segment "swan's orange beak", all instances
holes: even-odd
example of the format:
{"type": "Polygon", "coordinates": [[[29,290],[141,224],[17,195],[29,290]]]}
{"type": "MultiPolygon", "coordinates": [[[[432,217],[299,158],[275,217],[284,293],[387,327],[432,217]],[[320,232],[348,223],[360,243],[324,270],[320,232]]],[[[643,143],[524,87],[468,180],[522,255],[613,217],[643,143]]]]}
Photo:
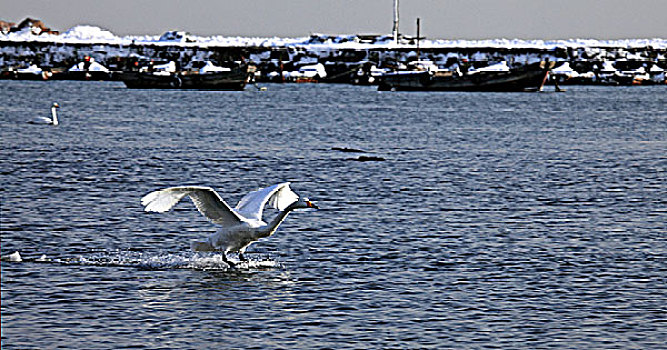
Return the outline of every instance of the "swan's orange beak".
{"type": "Polygon", "coordinates": [[[306,203],[308,207],[308,208],[319,209],[319,207],[310,201],[308,200],[307,199],[306,203]]]}

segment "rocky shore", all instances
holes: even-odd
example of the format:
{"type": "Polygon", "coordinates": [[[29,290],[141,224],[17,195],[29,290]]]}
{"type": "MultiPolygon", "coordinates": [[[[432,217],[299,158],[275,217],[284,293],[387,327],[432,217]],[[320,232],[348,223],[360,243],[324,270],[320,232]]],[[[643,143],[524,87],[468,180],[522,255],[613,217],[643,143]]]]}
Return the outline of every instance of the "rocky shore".
{"type": "Polygon", "coordinates": [[[473,69],[504,62],[511,68],[541,61],[558,62],[550,78],[562,84],[664,84],[667,65],[667,39],[600,41],[596,40],[534,41],[500,39],[479,41],[429,40],[403,36],[397,44],[389,35],[329,35],[317,34],[302,38],[259,38],[199,37],[183,32],[169,31],[158,37],[118,37],[107,31],[93,26],[77,26],[63,33],[39,30],[29,27],[0,33],[0,67],[2,78],[25,79],[114,79],[114,73],[172,63],[178,68],[199,66],[212,62],[221,66],[238,64],[243,61],[253,65],[255,81],[290,82],[322,82],[364,84],[373,84],[376,77],[389,70],[404,68],[408,62],[420,60],[440,69],[473,69]]]}

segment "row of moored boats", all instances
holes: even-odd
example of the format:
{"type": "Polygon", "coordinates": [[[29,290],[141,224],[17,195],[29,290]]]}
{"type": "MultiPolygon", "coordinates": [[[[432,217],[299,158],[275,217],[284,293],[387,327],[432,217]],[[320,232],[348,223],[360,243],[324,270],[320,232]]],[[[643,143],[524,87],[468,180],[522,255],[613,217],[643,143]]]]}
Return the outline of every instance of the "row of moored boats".
{"type": "MultiPolygon", "coordinates": [[[[637,83],[633,79],[640,77],[646,83],[665,84],[665,71],[634,72],[638,74],[620,74],[616,71],[606,75],[579,74],[570,67],[568,62],[560,63],[545,61],[510,68],[505,61],[482,68],[467,67],[463,69],[459,66],[443,69],[428,61],[414,61],[402,67],[391,69],[371,69],[365,83],[378,85],[378,90],[417,91],[541,91],[551,75],[551,80],[557,84],[584,84],[591,79],[600,79],[606,77],[611,82],[621,82],[625,85],[637,83]]],[[[152,62],[120,72],[113,72],[86,56],[84,61],[76,64],[66,71],[45,71],[33,64],[23,69],[7,70],[0,73],[0,78],[9,79],[40,80],[122,80],[128,88],[157,89],[243,90],[248,83],[253,83],[256,75],[255,67],[244,62],[234,62],[226,66],[217,65],[210,61],[193,62],[182,68],[173,61],[157,65],[152,62]]],[[[271,81],[317,82],[327,77],[324,67],[320,64],[304,67],[296,72],[280,72],[271,81]]]]}

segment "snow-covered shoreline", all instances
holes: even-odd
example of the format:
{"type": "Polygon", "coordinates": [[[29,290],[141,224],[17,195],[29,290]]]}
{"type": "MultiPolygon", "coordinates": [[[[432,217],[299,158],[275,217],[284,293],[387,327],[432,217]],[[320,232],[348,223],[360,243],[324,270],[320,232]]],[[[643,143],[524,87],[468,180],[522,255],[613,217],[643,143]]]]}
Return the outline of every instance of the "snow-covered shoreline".
{"type": "Polygon", "coordinates": [[[484,40],[434,40],[403,37],[396,43],[390,35],[337,35],[315,34],[308,37],[282,38],[199,36],[180,31],[169,31],[159,36],[119,36],[95,26],[78,25],[60,34],[26,28],[0,35],[0,70],[7,77],[14,78],[29,66],[42,71],[42,75],[69,70],[85,61],[103,65],[109,72],[117,72],[164,64],[172,64],[184,67],[196,62],[214,62],[218,64],[248,61],[256,67],[255,76],[258,81],[282,81],[307,75],[305,71],[316,69],[318,78],[341,83],[370,83],[384,71],[403,67],[410,62],[425,60],[438,69],[453,70],[463,67],[467,70],[483,68],[488,65],[503,63],[511,67],[519,67],[541,61],[568,63],[572,72],[558,72],[567,79],[587,83],[618,83],[619,78],[626,85],[639,80],[664,84],[664,72],[667,68],[667,38],[610,40],[583,39],[549,40],[492,39],[484,40]]]}
{"type": "MultiPolygon", "coordinates": [[[[85,25],[78,25],[60,34],[48,34],[36,35],[27,30],[5,34],[0,34],[0,43],[5,42],[24,43],[33,42],[63,44],[100,44],[125,46],[130,45],[157,45],[191,47],[285,47],[292,46],[320,48],[324,46],[329,48],[366,50],[383,48],[388,49],[406,48],[416,46],[415,41],[396,44],[387,36],[373,42],[364,41],[357,35],[315,35],[304,37],[287,38],[273,37],[234,37],[218,35],[214,36],[198,36],[185,33],[179,38],[168,39],[163,36],[117,36],[111,32],[95,26],[85,25]],[[313,37],[319,37],[317,41],[313,42],[313,37]]],[[[550,50],[558,48],[615,48],[630,49],[650,47],[654,49],[667,49],[667,38],[645,38],[608,40],[586,39],[537,40],[509,39],[499,38],[500,39],[468,40],[424,39],[419,42],[421,48],[476,48],[535,49],[550,50]]]]}

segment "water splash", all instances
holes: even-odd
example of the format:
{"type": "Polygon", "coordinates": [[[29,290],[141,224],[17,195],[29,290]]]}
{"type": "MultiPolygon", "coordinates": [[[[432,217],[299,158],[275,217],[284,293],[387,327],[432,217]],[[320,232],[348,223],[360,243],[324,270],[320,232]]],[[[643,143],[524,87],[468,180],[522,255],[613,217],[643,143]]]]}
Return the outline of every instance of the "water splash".
{"type": "Polygon", "coordinates": [[[23,262],[47,263],[69,265],[120,267],[132,267],[140,269],[161,270],[178,269],[223,271],[228,270],[246,270],[279,268],[281,264],[269,258],[265,258],[257,260],[239,261],[231,260],[235,264],[234,269],[222,259],[222,255],[218,253],[184,252],[177,253],[163,252],[146,252],[124,251],[119,250],[114,252],[102,252],[70,258],[49,258],[43,255],[37,259],[22,259],[23,262]]]}

